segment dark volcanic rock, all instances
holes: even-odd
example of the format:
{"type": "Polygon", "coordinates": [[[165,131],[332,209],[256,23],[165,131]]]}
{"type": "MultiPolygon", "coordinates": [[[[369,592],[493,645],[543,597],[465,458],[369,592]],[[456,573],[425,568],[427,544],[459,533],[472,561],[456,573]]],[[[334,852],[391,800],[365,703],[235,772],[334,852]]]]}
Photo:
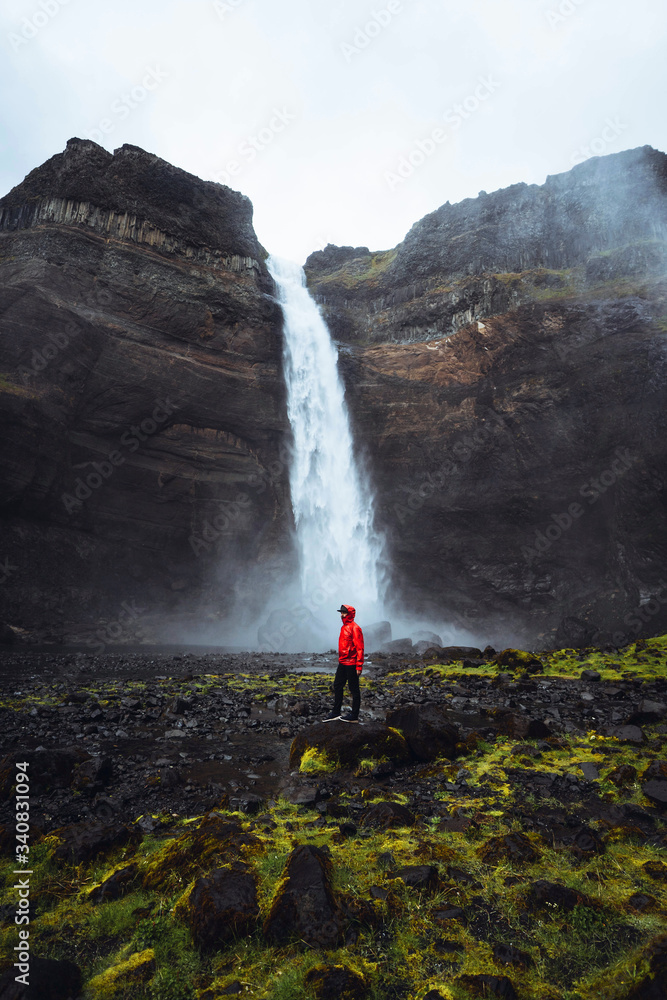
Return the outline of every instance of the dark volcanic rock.
{"type": "Polygon", "coordinates": [[[410,705],[390,711],[387,715],[387,726],[401,730],[413,755],[420,761],[431,761],[441,755],[454,760],[456,753],[456,746],[460,738],[459,730],[446,718],[446,710],[437,705],[429,704],[425,705],[410,705]]]}
{"type": "Polygon", "coordinates": [[[392,633],[390,621],[382,621],[363,627],[364,643],[366,652],[371,652],[379,650],[383,644],[391,641],[392,633]]]}
{"type": "Polygon", "coordinates": [[[516,649],[508,648],[494,656],[494,661],[496,665],[505,669],[523,669],[529,671],[542,669],[542,661],[532,653],[516,649]]]}
{"type": "Polygon", "coordinates": [[[399,638],[383,643],[380,647],[381,652],[389,654],[408,654],[412,652],[413,646],[413,641],[409,638],[399,638]]]}
{"type": "Polygon", "coordinates": [[[471,658],[476,659],[482,657],[482,653],[477,647],[459,646],[447,646],[441,648],[439,652],[446,659],[457,661],[466,658],[471,658]]]}
{"type": "Polygon", "coordinates": [[[498,963],[517,965],[524,968],[528,968],[533,965],[533,959],[529,954],[511,945],[500,943],[493,946],[493,952],[494,958],[498,963]]]}
{"type": "Polygon", "coordinates": [[[521,833],[514,833],[503,836],[490,838],[478,851],[480,857],[486,864],[497,866],[504,858],[516,863],[533,863],[539,859],[539,853],[526,835],[521,833]]]}
{"type": "Polygon", "coordinates": [[[343,767],[354,767],[361,759],[386,757],[395,763],[404,763],[410,758],[407,744],[401,735],[382,723],[374,722],[361,725],[352,725],[341,722],[317,724],[299,733],[293,741],[290,753],[290,764],[292,768],[298,767],[304,752],[309,748],[315,748],[343,767]]]}
{"type": "Polygon", "coordinates": [[[645,742],[645,738],[641,729],[635,725],[625,725],[617,727],[612,730],[612,735],[621,742],[629,743],[637,746],[641,745],[645,742]]]}
{"type": "Polygon", "coordinates": [[[412,888],[423,890],[430,892],[437,892],[441,887],[441,880],[436,867],[432,865],[409,865],[401,868],[396,871],[395,875],[399,878],[407,885],[412,888]]]}
{"type": "Polygon", "coordinates": [[[480,975],[467,975],[456,978],[455,982],[465,987],[474,997],[498,997],[504,1000],[520,1000],[512,982],[507,976],[480,975]]]}
{"type": "Polygon", "coordinates": [[[309,845],[302,845],[291,852],[284,873],[284,881],[278,891],[264,924],[264,934],[271,941],[283,946],[293,937],[304,940],[310,947],[323,948],[333,948],[341,941],[344,929],[344,919],[342,910],[335,898],[331,886],[331,862],[329,856],[322,849],[309,845]]]}
{"type": "Polygon", "coordinates": [[[111,851],[130,842],[137,842],[140,838],[140,832],[121,823],[112,824],[84,822],[54,830],[53,834],[60,839],[53,855],[58,859],[66,860],[74,864],[80,864],[111,851]]]}
{"type": "Polygon", "coordinates": [[[79,996],[82,983],[82,976],[79,968],[73,961],[48,959],[30,955],[29,984],[28,989],[22,984],[15,981],[16,970],[10,970],[0,978],[0,1000],[69,1000],[69,998],[79,996]]]}
{"type": "Polygon", "coordinates": [[[637,773],[636,768],[631,765],[623,764],[612,769],[605,777],[619,787],[634,783],[637,777],[637,773]]]}
{"type": "Polygon", "coordinates": [[[667,781],[652,780],[642,785],[642,793],[651,801],[656,805],[662,808],[667,808],[667,781]]]}
{"type": "Polygon", "coordinates": [[[413,826],[415,822],[415,816],[403,805],[393,802],[379,802],[371,805],[362,812],[360,820],[362,826],[385,829],[404,826],[413,826]]]}
{"type": "Polygon", "coordinates": [[[232,938],[250,935],[257,927],[259,913],[256,885],[251,871],[241,863],[235,862],[231,869],[216,869],[209,876],[197,880],[183,909],[184,918],[189,927],[198,946],[205,950],[218,949],[232,938]]]}
{"type": "Polygon", "coordinates": [[[557,907],[564,912],[569,912],[577,905],[596,906],[594,902],[584,894],[560,884],[552,883],[545,880],[536,880],[530,887],[526,896],[526,901],[529,909],[542,910],[552,907],[557,907]]]}
{"type": "MultiPolygon", "coordinates": [[[[89,754],[81,750],[71,750],[55,749],[45,750],[22,751],[20,759],[28,764],[27,772],[32,793],[39,794],[49,792],[55,788],[68,788],[77,765],[83,765],[89,758],[89,754]]],[[[18,759],[16,753],[11,753],[0,759],[0,799],[8,797],[16,781],[17,772],[16,765],[18,759]]]]}
{"type": "Polygon", "coordinates": [[[133,863],[120,869],[104,881],[89,892],[88,898],[91,903],[95,904],[120,898],[129,890],[137,875],[138,870],[137,865],[133,863]]]}
{"type": "Polygon", "coordinates": [[[304,981],[306,986],[312,990],[317,1000],[363,1000],[368,996],[369,988],[364,980],[359,974],[344,966],[316,966],[308,971],[304,981]]]}

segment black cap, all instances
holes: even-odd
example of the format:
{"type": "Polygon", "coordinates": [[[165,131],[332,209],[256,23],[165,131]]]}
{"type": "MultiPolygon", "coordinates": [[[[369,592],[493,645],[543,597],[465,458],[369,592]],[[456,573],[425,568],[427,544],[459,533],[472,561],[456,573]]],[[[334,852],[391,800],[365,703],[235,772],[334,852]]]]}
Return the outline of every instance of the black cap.
{"type": "Polygon", "coordinates": [[[349,609],[346,606],[342,605],[341,606],[339,609],[337,609],[339,613],[347,613],[349,609]]]}

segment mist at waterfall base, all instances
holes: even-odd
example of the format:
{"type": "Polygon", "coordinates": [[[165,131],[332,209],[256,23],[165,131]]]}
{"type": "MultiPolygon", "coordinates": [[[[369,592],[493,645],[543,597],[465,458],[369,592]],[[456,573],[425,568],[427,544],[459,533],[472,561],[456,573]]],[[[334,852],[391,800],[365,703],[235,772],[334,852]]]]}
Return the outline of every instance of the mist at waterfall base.
{"type": "Polygon", "coordinates": [[[207,630],[207,641],[215,641],[216,632],[223,645],[284,653],[323,652],[336,647],[340,625],[339,605],[352,604],[362,629],[380,621],[391,621],[393,638],[407,637],[423,629],[436,632],[445,644],[473,645],[473,636],[442,621],[426,622],[404,612],[388,591],[390,567],[383,535],[376,529],[373,492],[354,447],[342,380],[338,371],[338,353],[318,307],[308,291],[301,266],[272,256],[267,262],[283,313],[283,363],[292,440],[286,444],[291,501],[294,521],[291,551],[285,551],[270,569],[247,566],[238,573],[237,604],[224,626],[207,630]],[[255,612],[249,622],[250,605],[255,612]]]}

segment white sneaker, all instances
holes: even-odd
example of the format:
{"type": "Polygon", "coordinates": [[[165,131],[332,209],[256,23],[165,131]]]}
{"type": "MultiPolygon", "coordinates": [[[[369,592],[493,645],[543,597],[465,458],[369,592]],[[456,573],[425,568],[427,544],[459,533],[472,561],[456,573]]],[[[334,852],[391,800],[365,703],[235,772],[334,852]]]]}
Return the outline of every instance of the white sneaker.
{"type": "Polygon", "coordinates": [[[333,716],[329,718],[322,720],[323,723],[335,721],[339,721],[341,718],[340,714],[337,716],[333,716]]]}

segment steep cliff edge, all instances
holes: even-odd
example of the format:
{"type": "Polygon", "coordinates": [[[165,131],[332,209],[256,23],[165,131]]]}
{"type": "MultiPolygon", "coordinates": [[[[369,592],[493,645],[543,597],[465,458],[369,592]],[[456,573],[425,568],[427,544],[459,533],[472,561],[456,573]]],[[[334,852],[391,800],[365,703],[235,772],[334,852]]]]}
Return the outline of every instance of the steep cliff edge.
{"type": "Polygon", "coordinates": [[[521,185],[439,209],[414,226],[402,244],[390,251],[330,247],[309,257],[306,266],[308,281],[341,345],[341,363],[358,440],[370,466],[377,490],[380,521],[389,539],[395,567],[394,592],[416,609],[447,607],[476,633],[489,621],[504,621],[533,642],[550,641],[562,619],[577,618],[561,628],[560,643],[582,642],[598,633],[618,639],[665,627],[667,532],[666,494],[667,156],[648,147],[586,162],[540,187],[521,185]]]}
{"type": "Polygon", "coordinates": [[[171,607],[205,607],[213,616],[234,601],[238,565],[259,564],[269,575],[291,527],[286,478],[275,476],[282,439],[287,427],[281,369],[281,317],[264,263],[266,254],[254,235],[250,200],[228,188],[198,179],[137,148],[125,145],[112,155],[92,142],[72,139],[65,150],[34,171],[0,202],[0,406],[4,444],[1,453],[3,540],[0,556],[7,567],[2,594],[5,617],[29,631],[42,622],[107,617],[119,638],[140,632],[140,618],[171,607]]]}

